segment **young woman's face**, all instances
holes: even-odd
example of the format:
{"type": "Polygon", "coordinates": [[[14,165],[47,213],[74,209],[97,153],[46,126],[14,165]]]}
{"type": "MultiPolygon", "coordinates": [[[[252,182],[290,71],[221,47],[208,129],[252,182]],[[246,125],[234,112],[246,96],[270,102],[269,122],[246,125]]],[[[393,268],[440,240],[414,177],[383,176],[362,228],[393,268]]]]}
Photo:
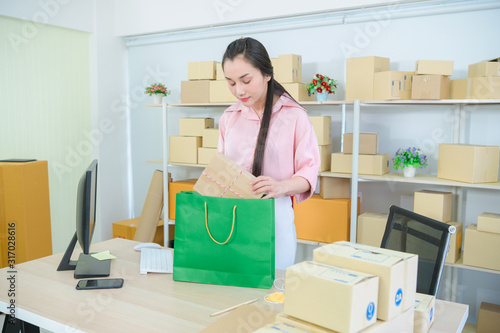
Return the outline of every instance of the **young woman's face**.
{"type": "Polygon", "coordinates": [[[227,80],[229,89],[233,95],[237,98],[247,107],[257,106],[263,108],[265,104],[267,89],[267,84],[271,77],[267,75],[264,76],[260,71],[240,55],[236,57],[232,60],[226,59],[224,63],[224,74],[227,80]]]}

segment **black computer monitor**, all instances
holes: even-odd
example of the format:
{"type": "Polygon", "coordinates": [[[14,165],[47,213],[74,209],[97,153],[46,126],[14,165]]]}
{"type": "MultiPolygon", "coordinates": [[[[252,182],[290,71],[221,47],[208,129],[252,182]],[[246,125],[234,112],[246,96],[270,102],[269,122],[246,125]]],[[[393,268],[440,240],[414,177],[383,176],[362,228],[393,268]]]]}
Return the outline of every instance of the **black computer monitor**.
{"type": "Polygon", "coordinates": [[[75,270],[74,278],[84,278],[109,276],[110,266],[110,260],[97,260],[90,255],[90,247],[96,224],[97,173],[98,160],[93,160],[81,177],[77,189],[76,218],[76,231],[58,267],[57,271],[70,270],[75,270]],[[70,260],[77,242],[78,241],[83,251],[80,255],[78,261],[70,260]]]}

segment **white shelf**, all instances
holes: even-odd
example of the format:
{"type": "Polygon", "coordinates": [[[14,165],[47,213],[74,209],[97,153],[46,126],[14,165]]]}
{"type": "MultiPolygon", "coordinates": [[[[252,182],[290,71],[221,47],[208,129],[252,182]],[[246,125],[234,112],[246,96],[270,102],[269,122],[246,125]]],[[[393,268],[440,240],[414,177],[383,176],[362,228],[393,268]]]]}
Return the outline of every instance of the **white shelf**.
{"type": "Polygon", "coordinates": [[[461,257],[455,264],[445,263],[445,266],[456,268],[472,270],[476,271],[489,273],[494,274],[499,274],[500,276],[500,270],[496,270],[485,268],[472,266],[463,264],[463,254],[464,256],[463,252],[461,257]]]}

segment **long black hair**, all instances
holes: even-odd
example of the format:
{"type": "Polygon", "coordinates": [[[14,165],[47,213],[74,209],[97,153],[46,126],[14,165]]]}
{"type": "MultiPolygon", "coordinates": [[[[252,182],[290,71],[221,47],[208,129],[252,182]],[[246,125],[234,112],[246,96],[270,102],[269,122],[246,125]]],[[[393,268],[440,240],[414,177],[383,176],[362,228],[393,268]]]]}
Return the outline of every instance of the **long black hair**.
{"type": "Polygon", "coordinates": [[[284,93],[290,96],[283,86],[274,79],[273,67],[269,56],[264,46],[258,41],[249,37],[238,39],[229,44],[223,56],[222,65],[224,68],[224,62],[228,59],[232,61],[236,57],[241,55],[247,61],[261,72],[265,76],[270,76],[271,78],[268,82],[267,92],[264,111],[255,151],[252,169],[252,174],[256,176],[261,175],[266,141],[271,117],[274,95],[280,96],[284,93]]]}

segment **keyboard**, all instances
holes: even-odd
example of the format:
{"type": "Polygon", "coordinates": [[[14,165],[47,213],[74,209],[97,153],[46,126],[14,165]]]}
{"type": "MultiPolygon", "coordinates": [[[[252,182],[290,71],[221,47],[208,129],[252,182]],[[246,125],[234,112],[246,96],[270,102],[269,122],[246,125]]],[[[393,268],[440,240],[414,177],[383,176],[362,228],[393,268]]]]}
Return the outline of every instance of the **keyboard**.
{"type": "Polygon", "coordinates": [[[173,273],[173,259],[171,250],[155,248],[143,248],[141,251],[140,270],[140,274],[147,274],[148,272],[159,273],[173,273]]]}

